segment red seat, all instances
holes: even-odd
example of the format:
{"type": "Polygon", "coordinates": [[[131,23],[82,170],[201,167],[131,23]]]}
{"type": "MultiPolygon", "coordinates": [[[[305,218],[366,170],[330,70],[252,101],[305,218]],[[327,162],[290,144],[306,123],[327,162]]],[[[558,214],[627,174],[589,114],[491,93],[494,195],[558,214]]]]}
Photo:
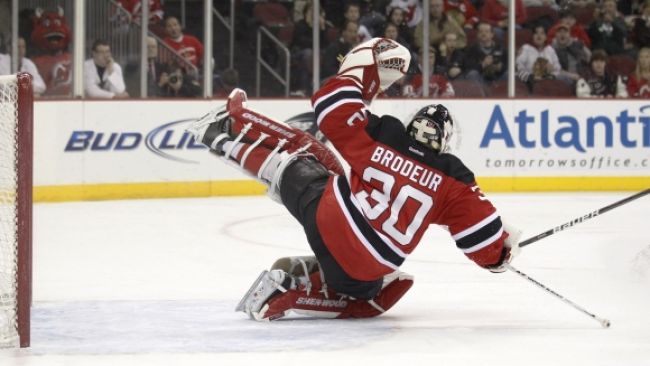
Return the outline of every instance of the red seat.
{"type": "MultiPolygon", "coordinates": [[[[504,98],[508,97],[508,80],[498,80],[489,85],[486,91],[487,91],[487,96],[497,98],[504,98]]],[[[517,79],[515,81],[515,97],[520,98],[525,98],[529,96],[529,92],[528,88],[525,83],[517,79]]]]}
{"type": "Polygon", "coordinates": [[[485,90],[483,84],[477,81],[469,80],[455,80],[451,82],[455,92],[455,97],[466,98],[477,98],[486,96],[485,90]]]}
{"type": "Polygon", "coordinates": [[[625,55],[613,55],[608,57],[607,63],[607,67],[610,72],[623,76],[627,76],[635,70],[636,66],[636,62],[631,56],[625,55]]]}
{"type": "Polygon", "coordinates": [[[593,21],[594,17],[595,6],[594,4],[590,4],[584,7],[577,7],[573,6],[571,9],[576,19],[577,23],[578,23],[586,27],[593,21]]]}
{"type": "Polygon", "coordinates": [[[532,91],[531,95],[538,97],[557,97],[559,98],[574,97],[575,93],[573,89],[570,85],[565,82],[560,80],[551,79],[549,80],[545,80],[535,81],[533,84],[532,91]]]}
{"type": "Polygon", "coordinates": [[[477,43],[477,30],[473,28],[468,28],[466,29],[465,30],[467,47],[469,47],[477,43]]]}
{"type": "Polygon", "coordinates": [[[522,28],[520,29],[516,29],[515,32],[515,43],[517,51],[523,44],[532,44],[532,41],[533,33],[530,29],[526,28],[522,28]]]}
{"type": "Polygon", "coordinates": [[[286,7],[279,3],[273,2],[269,2],[265,3],[259,3],[254,6],[253,11],[253,17],[262,25],[268,28],[286,45],[290,45],[293,38],[293,25],[291,21],[289,10],[286,7]]]}
{"type": "Polygon", "coordinates": [[[557,11],[547,6],[531,6],[526,8],[526,24],[534,24],[544,20],[549,24],[553,24],[557,21],[558,17],[557,11]]]}
{"type": "Polygon", "coordinates": [[[288,9],[281,4],[274,2],[269,2],[265,3],[259,3],[254,6],[253,13],[253,17],[266,27],[276,27],[291,24],[290,15],[288,9]]]}

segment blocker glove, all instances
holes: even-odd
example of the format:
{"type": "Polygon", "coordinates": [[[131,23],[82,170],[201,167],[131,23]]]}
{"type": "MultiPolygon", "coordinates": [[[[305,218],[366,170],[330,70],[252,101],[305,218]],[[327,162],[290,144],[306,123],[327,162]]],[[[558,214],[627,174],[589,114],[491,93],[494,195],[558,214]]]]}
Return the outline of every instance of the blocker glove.
{"type": "Polygon", "coordinates": [[[411,59],[410,52],[403,46],[392,40],[384,38],[374,38],[353,48],[345,57],[342,62],[337,75],[355,79],[362,87],[362,98],[369,103],[379,92],[387,89],[396,81],[403,77],[407,70],[411,59]]]}

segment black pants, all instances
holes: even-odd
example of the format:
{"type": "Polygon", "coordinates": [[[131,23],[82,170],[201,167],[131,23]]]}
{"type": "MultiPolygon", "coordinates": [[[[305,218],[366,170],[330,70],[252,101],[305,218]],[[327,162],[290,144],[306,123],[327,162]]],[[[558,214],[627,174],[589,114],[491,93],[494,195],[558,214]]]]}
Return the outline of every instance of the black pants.
{"type": "Polygon", "coordinates": [[[285,169],[280,185],[282,202],[292,215],[302,224],[309,243],[319,263],[328,286],[339,293],[362,299],[373,299],[381,289],[383,279],[372,281],[363,281],[352,278],[344,271],[331,254],[324,243],[317,226],[316,215],[318,204],[328,181],[329,175],[326,169],[316,160],[306,158],[296,160],[285,169]]]}

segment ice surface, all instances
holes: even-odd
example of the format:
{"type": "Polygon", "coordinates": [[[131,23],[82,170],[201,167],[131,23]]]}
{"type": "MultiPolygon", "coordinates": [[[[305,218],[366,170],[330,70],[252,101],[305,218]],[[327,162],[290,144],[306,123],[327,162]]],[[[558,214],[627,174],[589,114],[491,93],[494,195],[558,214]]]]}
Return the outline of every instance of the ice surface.
{"type": "MultiPolygon", "coordinates": [[[[643,198],[526,247],[513,265],[588,310],[612,321],[611,329],[602,329],[598,323],[512,273],[492,274],[470,263],[441,228],[432,228],[402,268],[415,276],[415,285],[385,316],[363,320],[300,320],[257,323],[232,310],[259,272],[280,256],[310,254],[300,227],[283,208],[265,197],[184,199],[42,204],[34,206],[34,299],[31,348],[22,350],[0,350],[0,365],[253,365],[344,364],[465,365],[650,365],[650,240],[647,229],[650,219],[650,197],[643,198]]],[[[490,194],[504,219],[523,229],[525,239],[631,194],[625,193],[490,194]]]]}

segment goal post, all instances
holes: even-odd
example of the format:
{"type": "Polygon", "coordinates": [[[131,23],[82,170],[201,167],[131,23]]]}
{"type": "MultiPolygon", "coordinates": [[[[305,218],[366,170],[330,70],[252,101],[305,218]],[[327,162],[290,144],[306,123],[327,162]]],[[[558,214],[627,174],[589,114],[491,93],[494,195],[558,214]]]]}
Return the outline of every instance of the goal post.
{"type": "Polygon", "coordinates": [[[0,348],[15,347],[30,347],[30,310],[32,299],[32,192],[33,116],[33,94],[31,74],[23,73],[13,75],[0,75],[0,348]]]}

